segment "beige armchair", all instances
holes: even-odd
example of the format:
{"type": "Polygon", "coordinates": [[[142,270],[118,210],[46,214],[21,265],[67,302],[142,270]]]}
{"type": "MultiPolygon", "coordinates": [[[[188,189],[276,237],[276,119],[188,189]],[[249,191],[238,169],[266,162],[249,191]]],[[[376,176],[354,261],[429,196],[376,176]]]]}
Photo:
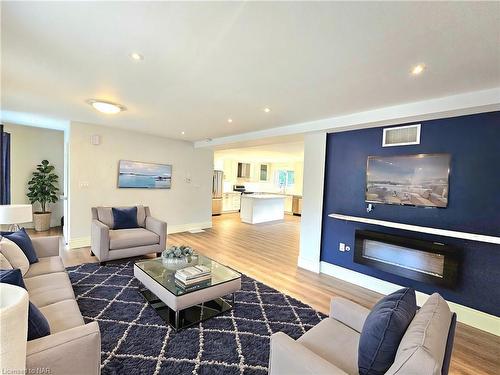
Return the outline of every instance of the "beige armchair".
{"type": "MultiPolygon", "coordinates": [[[[329,317],[323,320],[296,341],[282,332],[275,333],[271,337],[269,369],[269,375],[358,375],[358,348],[361,330],[370,310],[344,298],[337,297],[332,299],[329,317]]],[[[450,311],[448,305],[440,295],[435,292],[417,313],[407,329],[399,345],[394,362],[386,373],[388,375],[428,375],[448,375],[456,321],[456,315],[450,311]]]]}
{"type": "Polygon", "coordinates": [[[141,206],[137,206],[137,221],[140,228],[114,230],[113,216],[111,207],[92,207],[92,213],[91,236],[91,253],[97,257],[103,265],[107,261],[144,255],[150,253],[157,253],[158,257],[166,247],[167,231],[167,223],[151,217],[149,207],[141,206]]]}

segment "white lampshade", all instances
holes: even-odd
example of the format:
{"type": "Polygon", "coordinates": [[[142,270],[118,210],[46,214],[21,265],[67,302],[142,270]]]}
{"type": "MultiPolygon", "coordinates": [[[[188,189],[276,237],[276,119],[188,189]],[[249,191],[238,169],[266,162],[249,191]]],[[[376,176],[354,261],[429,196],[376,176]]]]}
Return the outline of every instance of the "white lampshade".
{"type": "Polygon", "coordinates": [[[30,222],[32,221],[32,206],[28,204],[21,205],[19,204],[17,205],[0,205],[0,224],[14,224],[30,222]]]}

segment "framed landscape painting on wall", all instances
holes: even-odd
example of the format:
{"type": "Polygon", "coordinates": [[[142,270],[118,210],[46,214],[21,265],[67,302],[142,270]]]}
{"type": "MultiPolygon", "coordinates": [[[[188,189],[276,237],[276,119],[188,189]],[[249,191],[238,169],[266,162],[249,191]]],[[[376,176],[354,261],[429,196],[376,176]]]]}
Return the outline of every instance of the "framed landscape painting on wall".
{"type": "Polygon", "coordinates": [[[160,189],[171,189],[172,165],[140,162],[124,160],[119,160],[118,188],[137,188],[160,189]]]}

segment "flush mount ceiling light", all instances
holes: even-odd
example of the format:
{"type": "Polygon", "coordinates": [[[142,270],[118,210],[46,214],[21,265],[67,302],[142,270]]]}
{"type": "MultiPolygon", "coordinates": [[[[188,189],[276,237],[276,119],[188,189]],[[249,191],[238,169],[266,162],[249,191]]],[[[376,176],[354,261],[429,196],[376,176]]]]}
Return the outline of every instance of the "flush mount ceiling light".
{"type": "Polygon", "coordinates": [[[100,112],[108,114],[115,114],[126,110],[126,107],[122,106],[122,105],[106,101],[104,101],[93,99],[91,99],[86,102],[89,104],[95,109],[100,112]]]}
{"type": "Polygon", "coordinates": [[[227,122],[230,123],[234,122],[233,121],[232,118],[228,118],[227,122]]]}
{"type": "Polygon", "coordinates": [[[266,107],[265,109],[264,107],[264,112],[267,113],[268,113],[272,110],[270,108],[266,107]]]}
{"type": "Polygon", "coordinates": [[[414,75],[420,75],[425,69],[426,68],[425,64],[421,63],[416,65],[411,69],[411,74],[414,75]]]}
{"type": "Polygon", "coordinates": [[[135,52],[134,52],[130,54],[130,56],[133,60],[137,61],[140,61],[144,59],[144,56],[139,53],[135,52]]]}

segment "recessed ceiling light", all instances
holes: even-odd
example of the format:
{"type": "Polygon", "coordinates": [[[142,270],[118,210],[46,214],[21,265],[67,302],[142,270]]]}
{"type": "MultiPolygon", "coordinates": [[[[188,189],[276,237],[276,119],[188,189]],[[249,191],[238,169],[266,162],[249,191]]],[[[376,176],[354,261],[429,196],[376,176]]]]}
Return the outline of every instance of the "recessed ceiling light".
{"type": "Polygon", "coordinates": [[[411,73],[414,75],[419,75],[424,71],[426,67],[425,64],[421,64],[423,63],[416,65],[412,68],[411,73]]]}
{"type": "Polygon", "coordinates": [[[228,123],[232,123],[233,122],[232,118],[228,118],[228,121],[227,119],[228,123]]]}
{"type": "Polygon", "coordinates": [[[130,54],[130,56],[133,60],[137,61],[140,61],[144,59],[144,56],[139,53],[135,52],[134,52],[130,54]]]}
{"type": "Polygon", "coordinates": [[[272,110],[270,108],[266,107],[265,109],[264,107],[264,112],[268,113],[272,110]]]}
{"type": "Polygon", "coordinates": [[[183,135],[185,135],[185,132],[183,131],[180,133],[183,135]]]}
{"type": "Polygon", "coordinates": [[[126,110],[126,107],[122,106],[122,105],[106,101],[97,100],[93,99],[91,99],[86,102],[89,104],[95,109],[100,112],[108,114],[115,114],[126,110]]]}

